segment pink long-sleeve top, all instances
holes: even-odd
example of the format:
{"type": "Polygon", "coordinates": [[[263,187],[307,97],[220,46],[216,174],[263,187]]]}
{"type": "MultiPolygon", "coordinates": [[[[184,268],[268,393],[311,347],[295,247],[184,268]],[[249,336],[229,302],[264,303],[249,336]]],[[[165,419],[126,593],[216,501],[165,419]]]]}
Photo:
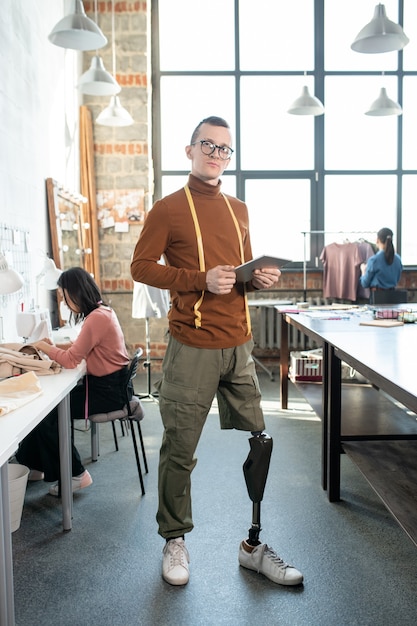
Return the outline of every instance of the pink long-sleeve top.
{"type": "Polygon", "coordinates": [[[123,368],[130,360],[126,349],[124,336],[117,317],[113,310],[104,306],[99,306],[84,319],[79,335],[69,349],[63,350],[55,346],[51,348],[49,356],[65,368],[73,369],[84,359],[86,360],[87,372],[95,376],[105,376],[123,368]]]}

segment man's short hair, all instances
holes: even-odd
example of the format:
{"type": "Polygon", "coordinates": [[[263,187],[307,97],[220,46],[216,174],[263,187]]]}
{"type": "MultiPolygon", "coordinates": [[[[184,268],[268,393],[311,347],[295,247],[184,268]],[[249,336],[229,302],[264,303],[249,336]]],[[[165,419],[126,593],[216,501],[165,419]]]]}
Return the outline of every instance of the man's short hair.
{"type": "Polygon", "coordinates": [[[193,144],[197,139],[200,127],[204,124],[208,124],[214,126],[224,127],[225,128],[230,129],[229,125],[223,118],[215,116],[209,116],[201,121],[196,127],[192,134],[190,144],[193,144]]]}

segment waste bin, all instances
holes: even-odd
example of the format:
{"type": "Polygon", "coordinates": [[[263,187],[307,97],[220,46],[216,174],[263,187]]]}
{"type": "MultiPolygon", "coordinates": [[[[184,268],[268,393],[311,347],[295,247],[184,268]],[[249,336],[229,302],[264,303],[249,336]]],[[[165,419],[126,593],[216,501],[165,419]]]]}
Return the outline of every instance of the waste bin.
{"type": "Polygon", "coordinates": [[[29,472],[29,468],[23,465],[12,463],[8,463],[8,479],[9,491],[10,513],[11,532],[14,532],[19,529],[23,510],[24,501],[28,478],[29,472]]]}

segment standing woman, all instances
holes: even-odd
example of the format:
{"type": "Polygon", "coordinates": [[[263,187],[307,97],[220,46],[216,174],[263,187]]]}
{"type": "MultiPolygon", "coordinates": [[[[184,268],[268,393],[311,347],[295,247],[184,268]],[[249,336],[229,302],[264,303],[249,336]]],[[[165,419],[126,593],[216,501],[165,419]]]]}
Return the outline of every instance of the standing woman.
{"type": "Polygon", "coordinates": [[[403,267],[401,259],[395,251],[393,243],[393,233],[391,229],[385,227],[378,231],[376,243],[379,251],[365,263],[361,265],[362,276],[360,278],[360,282],[363,288],[371,288],[371,291],[380,290],[387,290],[394,289],[398,283],[400,279],[403,267]]]}
{"type": "MultiPolygon", "coordinates": [[[[126,348],[123,333],[115,312],[103,302],[99,288],[89,273],[82,268],[74,267],[63,272],[58,281],[58,285],[76,323],[83,323],[76,341],[67,344],[53,345],[49,338],[32,344],[66,369],[73,369],[85,359],[87,374],[70,393],[71,418],[81,418],[86,415],[117,410],[122,408],[126,402],[124,392],[128,370],[129,358],[126,348]]],[[[58,411],[54,409],[22,442],[16,455],[17,461],[31,468],[33,478],[48,481],[59,481],[60,473],[58,427],[58,411]]],[[[72,441],[72,492],[91,486],[92,478],[82,464],[78,451],[72,441]]],[[[57,482],[48,489],[51,495],[59,496],[59,483],[57,482]]]]}

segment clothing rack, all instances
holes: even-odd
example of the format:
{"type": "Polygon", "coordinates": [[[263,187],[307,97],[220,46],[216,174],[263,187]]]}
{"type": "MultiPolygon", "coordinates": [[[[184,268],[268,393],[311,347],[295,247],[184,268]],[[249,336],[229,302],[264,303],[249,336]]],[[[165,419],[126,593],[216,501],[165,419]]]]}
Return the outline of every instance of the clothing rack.
{"type": "Polygon", "coordinates": [[[303,235],[304,239],[303,254],[303,298],[305,302],[307,298],[307,262],[306,239],[306,235],[315,234],[326,234],[349,235],[370,235],[375,236],[375,231],[338,231],[316,230],[312,230],[308,231],[300,231],[303,235]]]}

